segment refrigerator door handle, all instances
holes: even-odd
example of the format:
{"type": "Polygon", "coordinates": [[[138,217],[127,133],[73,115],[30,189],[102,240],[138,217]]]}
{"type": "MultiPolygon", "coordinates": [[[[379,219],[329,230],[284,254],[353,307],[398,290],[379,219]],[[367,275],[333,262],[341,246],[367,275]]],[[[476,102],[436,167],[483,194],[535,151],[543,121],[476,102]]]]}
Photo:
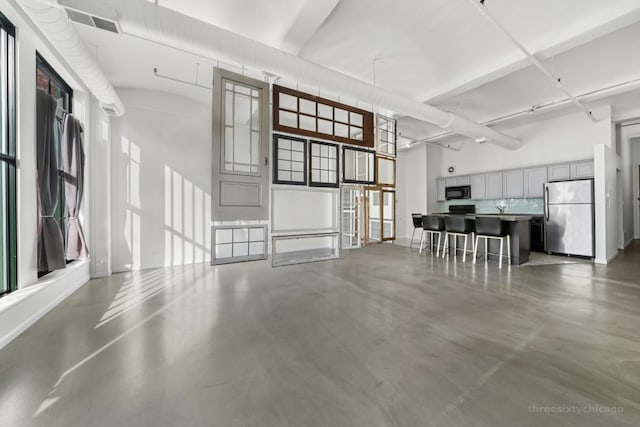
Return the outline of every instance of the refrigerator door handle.
{"type": "Polygon", "coordinates": [[[549,200],[549,190],[548,185],[545,185],[545,196],[544,200],[545,208],[545,221],[548,222],[549,220],[549,208],[548,204],[549,200]]]}

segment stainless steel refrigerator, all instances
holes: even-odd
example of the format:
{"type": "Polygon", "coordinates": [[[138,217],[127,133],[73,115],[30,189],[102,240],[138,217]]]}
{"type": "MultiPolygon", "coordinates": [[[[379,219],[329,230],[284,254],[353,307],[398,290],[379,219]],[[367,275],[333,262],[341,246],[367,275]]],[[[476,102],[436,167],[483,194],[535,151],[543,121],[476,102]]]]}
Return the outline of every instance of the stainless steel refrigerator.
{"type": "Polygon", "coordinates": [[[556,253],[589,257],[594,257],[595,248],[594,217],[594,197],[593,180],[576,180],[572,181],[553,182],[545,184],[544,192],[545,200],[545,251],[549,253],[556,253]]]}

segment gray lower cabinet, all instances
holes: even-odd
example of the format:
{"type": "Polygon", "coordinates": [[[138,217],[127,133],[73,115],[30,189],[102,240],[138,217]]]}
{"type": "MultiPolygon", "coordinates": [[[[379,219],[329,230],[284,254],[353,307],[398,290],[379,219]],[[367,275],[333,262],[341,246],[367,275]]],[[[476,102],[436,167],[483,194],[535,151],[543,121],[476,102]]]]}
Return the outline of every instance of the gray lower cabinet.
{"type": "Polygon", "coordinates": [[[486,183],[485,174],[474,175],[470,176],[471,195],[471,199],[478,200],[486,199],[486,183]]]}
{"type": "Polygon", "coordinates": [[[512,170],[503,172],[503,197],[512,198],[516,198],[523,197],[523,170],[512,170]]]}
{"type": "Polygon", "coordinates": [[[444,201],[446,200],[446,196],[445,192],[446,182],[444,178],[438,178],[437,180],[436,178],[437,192],[437,201],[444,201]]]}
{"type": "Polygon", "coordinates": [[[571,164],[567,163],[563,164],[552,165],[548,166],[548,180],[549,182],[562,180],[566,180],[571,178],[571,164]]]}
{"type": "Polygon", "coordinates": [[[486,198],[490,199],[503,198],[503,172],[496,172],[494,173],[486,173],[486,198]]]}
{"type": "Polygon", "coordinates": [[[540,167],[538,168],[524,169],[524,197],[543,197],[544,185],[547,181],[548,167],[540,167]]]}

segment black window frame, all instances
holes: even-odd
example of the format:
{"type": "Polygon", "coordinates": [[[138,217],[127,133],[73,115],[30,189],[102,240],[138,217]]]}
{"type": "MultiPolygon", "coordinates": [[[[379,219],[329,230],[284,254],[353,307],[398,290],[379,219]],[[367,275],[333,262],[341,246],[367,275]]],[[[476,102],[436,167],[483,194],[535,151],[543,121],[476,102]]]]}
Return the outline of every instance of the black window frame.
{"type": "Polygon", "coordinates": [[[340,152],[339,145],[337,144],[321,141],[314,140],[310,140],[309,145],[309,156],[308,160],[309,164],[309,187],[334,188],[339,188],[340,184],[340,152]],[[335,182],[331,182],[313,181],[313,144],[327,146],[335,148],[336,152],[336,159],[335,182]]]}
{"type": "MultiPolygon", "coordinates": [[[[55,97],[52,87],[56,86],[61,92],[66,94],[63,108],[57,108],[56,115],[57,125],[60,126],[60,132],[56,141],[56,149],[58,164],[58,195],[54,217],[60,228],[62,235],[65,250],[67,246],[66,235],[66,230],[69,217],[69,211],[66,204],[65,183],[65,176],[64,167],[62,159],[62,121],[65,113],[73,114],[73,90],[37,50],[36,52],[36,87],[38,87],[38,70],[48,78],[48,94],[55,97]]],[[[37,272],[39,277],[49,273],[50,271],[46,270],[37,272]]]]}
{"type": "Polygon", "coordinates": [[[16,57],[15,26],[0,12],[0,21],[1,37],[6,37],[5,43],[6,49],[1,51],[2,59],[1,63],[7,67],[0,70],[0,84],[7,85],[1,89],[6,98],[1,100],[1,106],[6,108],[0,108],[3,134],[1,136],[6,142],[6,151],[0,144],[0,161],[6,174],[1,180],[7,186],[0,189],[0,193],[3,197],[2,203],[7,207],[1,211],[0,225],[2,232],[0,238],[1,252],[3,256],[0,260],[3,267],[0,271],[0,296],[7,294],[17,289],[18,276],[17,265],[17,201],[16,197],[17,189],[17,170],[16,151],[17,147],[16,132],[16,57]]]}
{"type": "MultiPolygon", "coordinates": [[[[303,186],[307,186],[307,162],[308,142],[306,139],[282,134],[273,134],[273,184],[296,185],[303,186]],[[280,151],[279,143],[281,139],[293,141],[302,142],[304,147],[302,164],[304,169],[302,171],[303,181],[287,180],[283,180],[279,179],[279,170],[280,172],[279,163],[279,149],[280,151]]],[[[295,171],[291,170],[289,172],[293,173],[295,171]]],[[[293,161],[289,159],[288,161],[293,161]]]]}
{"type": "Polygon", "coordinates": [[[377,173],[377,154],[375,150],[370,150],[358,147],[350,146],[343,145],[342,160],[342,168],[343,182],[351,184],[376,185],[377,173]],[[346,178],[346,150],[365,152],[369,154],[373,155],[373,168],[372,175],[373,179],[369,181],[364,180],[350,179],[346,178]]]}

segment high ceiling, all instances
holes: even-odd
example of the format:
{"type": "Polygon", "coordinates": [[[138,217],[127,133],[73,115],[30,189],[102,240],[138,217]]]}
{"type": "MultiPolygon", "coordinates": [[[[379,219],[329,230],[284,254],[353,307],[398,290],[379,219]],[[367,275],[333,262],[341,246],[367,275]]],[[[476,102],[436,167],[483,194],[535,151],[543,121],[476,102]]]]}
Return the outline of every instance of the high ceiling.
{"type": "MultiPolygon", "coordinates": [[[[560,102],[567,97],[536,68],[514,44],[479,12],[473,0],[291,0],[59,0],[61,4],[88,11],[103,10],[108,17],[117,17],[122,3],[150,2],[255,40],[412,99],[452,111],[479,122],[489,121],[531,108],[560,102]]],[[[621,94],[599,91],[610,86],[640,79],[640,55],[632,54],[640,45],[640,2],[633,0],[600,1],[594,0],[539,0],[533,1],[485,0],[490,15],[551,70],[574,96],[593,92],[589,102],[616,104],[619,95],[619,109],[628,109],[636,95],[640,106],[638,86],[629,85],[635,92],[621,94]]],[[[76,28],[114,87],[138,87],[178,93],[210,104],[210,93],[207,89],[153,76],[154,67],[161,75],[206,86],[210,85],[212,68],[220,58],[199,56],[126,33],[118,35],[77,24],[76,28]]],[[[401,118],[398,126],[408,138],[422,138],[442,132],[436,127],[401,118]]],[[[295,84],[304,89],[305,81],[302,75],[295,84]]],[[[324,93],[331,92],[331,88],[316,88],[324,93]]],[[[579,110],[567,103],[565,108],[579,110]]]]}

